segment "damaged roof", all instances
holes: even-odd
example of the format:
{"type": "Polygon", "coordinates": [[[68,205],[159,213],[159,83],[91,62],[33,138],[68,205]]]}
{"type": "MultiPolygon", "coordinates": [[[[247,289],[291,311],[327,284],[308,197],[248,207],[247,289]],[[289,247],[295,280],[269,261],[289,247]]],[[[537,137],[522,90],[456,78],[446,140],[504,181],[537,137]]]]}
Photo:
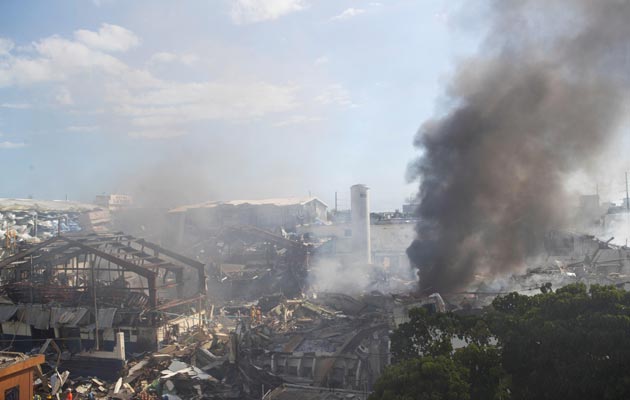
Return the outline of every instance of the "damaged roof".
{"type": "Polygon", "coordinates": [[[50,211],[81,212],[94,210],[102,208],[96,205],[72,201],[58,200],[44,200],[24,199],[4,198],[0,198],[0,211],[10,211],[14,212],[19,211],[38,211],[43,212],[50,211]]]}
{"type": "MultiPolygon", "coordinates": [[[[52,301],[62,304],[77,306],[80,300],[87,301],[85,295],[95,283],[70,284],[71,277],[87,274],[98,281],[100,299],[111,304],[125,303],[129,306],[144,306],[147,300],[143,290],[147,290],[149,307],[158,306],[157,291],[165,295],[173,291],[177,292],[175,299],[159,307],[206,296],[204,264],[150,242],[128,235],[120,234],[92,235],[67,235],[55,236],[16,254],[0,260],[0,272],[5,280],[1,287],[14,302],[35,303],[48,303],[52,301]],[[125,270],[145,279],[147,287],[135,292],[133,285],[129,287],[121,283],[120,278],[127,280],[134,276],[124,275],[125,270]],[[184,279],[184,270],[190,271],[196,279],[184,279]],[[107,273],[101,276],[101,269],[107,273]],[[189,287],[185,287],[186,282],[190,283],[189,287]]],[[[111,316],[103,314],[102,326],[111,325],[111,316]]],[[[34,325],[42,325],[50,319],[42,317],[41,324],[32,321],[34,325]]],[[[27,312],[32,318],[37,319],[32,312],[27,312]]],[[[6,309],[7,314],[12,310],[6,309]]]]}
{"type": "Polygon", "coordinates": [[[169,212],[184,212],[193,209],[208,208],[212,208],[220,206],[236,206],[249,205],[253,206],[266,205],[271,205],[280,207],[287,206],[305,205],[306,204],[315,201],[320,203],[326,207],[328,207],[328,205],[317,197],[291,197],[287,198],[275,198],[252,200],[240,200],[218,201],[211,201],[190,205],[185,205],[169,210],[169,212]]]}

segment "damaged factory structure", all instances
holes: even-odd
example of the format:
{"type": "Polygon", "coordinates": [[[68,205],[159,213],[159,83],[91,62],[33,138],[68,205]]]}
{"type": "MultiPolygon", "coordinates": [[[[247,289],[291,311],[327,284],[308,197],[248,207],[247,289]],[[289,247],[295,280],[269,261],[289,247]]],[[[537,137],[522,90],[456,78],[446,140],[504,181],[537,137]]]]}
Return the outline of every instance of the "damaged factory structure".
{"type": "MultiPolygon", "coordinates": [[[[67,389],[78,395],[127,399],[168,397],[185,399],[226,398],[281,398],[292,397],[365,399],[390,360],[390,335],[406,305],[386,291],[375,291],[376,285],[359,285],[351,295],[317,282],[321,266],[332,261],[366,279],[381,282],[394,277],[373,272],[382,269],[383,253],[395,261],[406,254],[402,243],[392,251],[392,230],[406,232],[412,224],[398,221],[383,231],[383,219],[370,214],[367,185],[356,185],[351,188],[352,210],[332,212],[319,198],[215,201],[166,210],[153,220],[168,221],[159,232],[151,231],[152,242],[137,236],[154,221],[142,220],[148,214],[141,209],[136,215],[138,226],[133,235],[116,230],[122,219],[128,228],[135,209],[129,200],[123,208],[106,204],[73,208],[71,217],[53,209],[69,204],[48,203],[46,211],[36,210],[43,202],[21,201],[19,212],[7,210],[4,215],[14,219],[4,227],[21,233],[19,239],[3,246],[4,255],[0,260],[0,343],[6,349],[46,359],[35,371],[35,393],[54,396],[67,389]],[[37,214],[56,219],[51,228],[35,233],[37,214]],[[374,254],[380,264],[371,263],[374,254]],[[76,221],[70,230],[68,220],[76,221]]],[[[399,241],[408,243],[411,232],[399,241]]]]}
{"type": "Polygon", "coordinates": [[[415,238],[418,219],[407,213],[370,211],[370,188],[362,184],[350,187],[350,210],[331,210],[316,197],[254,200],[213,201],[165,210],[160,216],[142,209],[136,213],[131,203],[124,207],[86,206],[56,211],[54,203],[36,213],[58,223],[35,234],[34,202],[21,202],[19,211],[4,210],[7,231],[21,231],[18,240],[5,245],[0,264],[0,341],[4,349],[45,360],[33,370],[33,390],[39,395],[56,395],[67,389],[82,398],[92,393],[96,398],[135,399],[223,399],[346,398],[365,399],[391,360],[391,332],[408,320],[411,308],[424,307],[430,312],[466,312],[486,306],[495,296],[510,291],[532,293],[573,282],[625,284],[628,276],[629,249],[588,236],[557,231],[546,234],[543,256],[521,274],[494,281],[481,275],[464,290],[420,293],[417,275],[405,252],[415,238]],[[152,241],[139,237],[152,224],[162,228],[149,231],[152,241]],[[121,219],[134,234],[119,232],[121,219]],[[71,230],[64,222],[66,218],[76,223],[71,230]]]}
{"type": "Polygon", "coordinates": [[[549,232],[544,239],[544,257],[536,260],[529,269],[497,282],[481,275],[463,291],[419,292],[417,275],[405,252],[415,237],[418,218],[398,212],[371,213],[368,186],[355,184],[350,190],[351,210],[328,210],[325,203],[316,198],[216,201],[171,209],[156,217],[142,209],[136,215],[137,230],[133,234],[119,232],[117,222],[124,219],[129,228],[134,208],[91,206],[62,211],[49,208],[36,212],[32,201],[19,202],[21,210],[3,210],[7,229],[21,232],[17,240],[4,244],[0,267],[0,342],[5,350],[22,353],[20,359],[34,358],[43,362],[31,368],[34,394],[54,396],[68,390],[81,398],[158,399],[166,395],[170,399],[366,399],[391,360],[391,332],[409,319],[409,311],[420,306],[431,312],[466,312],[486,306],[496,296],[509,291],[532,293],[573,282],[626,284],[630,275],[630,250],[589,236],[557,231],[549,232]],[[138,233],[151,224],[145,217],[168,222],[158,231],[149,232],[155,241],[141,239],[138,233]],[[47,215],[53,227],[35,232],[35,214],[47,215]],[[77,222],[72,229],[59,223],[67,218],[77,222]]]}
{"type": "Polygon", "coordinates": [[[204,265],[144,240],[121,234],[84,235],[80,236],[59,235],[0,261],[0,290],[11,303],[0,305],[0,318],[3,342],[18,350],[27,351],[49,339],[53,339],[84,361],[93,359],[96,372],[103,367],[99,351],[112,351],[119,345],[128,352],[157,351],[159,342],[181,325],[193,321],[199,326],[204,318],[206,293],[204,265]],[[117,334],[124,335],[124,343],[117,343],[117,334]]]}

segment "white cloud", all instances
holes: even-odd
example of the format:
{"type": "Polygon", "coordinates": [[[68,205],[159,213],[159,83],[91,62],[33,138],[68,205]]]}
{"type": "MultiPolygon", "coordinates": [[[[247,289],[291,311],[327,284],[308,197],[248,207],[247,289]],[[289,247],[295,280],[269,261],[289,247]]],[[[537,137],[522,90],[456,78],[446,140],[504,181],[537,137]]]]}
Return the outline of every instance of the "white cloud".
{"type": "Polygon", "coordinates": [[[64,87],[60,89],[55,97],[56,102],[61,105],[73,105],[74,101],[72,96],[70,92],[67,88],[64,87]]]}
{"type": "MultiPolygon", "coordinates": [[[[69,88],[82,87],[82,103],[86,100],[90,104],[66,111],[73,114],[84,115],[92,110],[100,110],[110,118],[114,118],[133,136],[145,138],[165,138],[187,134],[201,121],[222,121],[234,123],[273,116],[277,114],[294,111],[301,103],[299,99],[300,88],[294,84],[280,84],[248,78],[217,79],[208,81],[171,81],[157,78],[147,69],[135,68],[112,55],[77,40],[64,38],[55,35],[34,42],[29,50],[11,51],[0,63],[0,86],[34,86],[40,83],[56,83],[51,90],[51,85],[40,85],[41,90],[52,91],[46,94],[61,104],[69,105],[75,102],[69,88]]],[[[146,64],[163,62],[194,63],[199,59],[195,54],[155,53],[146,64]]],[[[336,95],[329,89],[317,100],[321,103],[331,102],[344,103],[343,90],[338,88],[336,95]]],[[[72,126],[66,129],[71,132],[90,132],[93,128],[84,126],[72,126]]],[[[285,123],[300,123],[295,118],[285,123]]]]}
{"type": "Polygon", "coordinates": [[[289,111],[296,106],[295,88],[274,85],[261,82],[213,82],[185,83],[166,82],[158,88],[141,92],[135,94],[120,87],[111,88],[110,99],[117,102],[116,113],[131,118],[131,124],[138,127],[149,127],[153,128],[178,125],[183,121],[223,120],[234,121],[251,119],[274,113],[289,111]]]}
{"type": "Polygon", "coordinates": [[[78,30],[74,32],[75,39],[91,48],[104,51],[115,52],[123,52],[140,44],[140,39],[131,31],[120,26],[103,23],[98,32],[86,30],[78,30]]]}
{"type": "Polygon", "coordinates": [[[288,118],[278,122],[274,123],[274,127],[283,127],[288,126],[305,124],[309,123],[318,122],[322,120],[322,118],[302,115],[295,115],[288,118]]]}
{"type": "Polygon", "coordinates": [[[348,8],[338,15],[335,16],[330,19],[332,20],[336,20],[340,21],[342,20],[346,20],[365,13],[366,11],[365,9],[349,8],[348,8]]]}
{"type": "Polygon", "coordinates": [[[14,42],[9,39],[4,38],[0,37],[0,58],[4,55],[8,55],[13,48],[14,46],[14,42]]]}
{"type": "Polygon", "coordinates": [[[148,63],[152,65],[159,64],[164,64],[177,62],[181,63],[185,65],[192,65],[196,63],[199,59],[197,55],[190,53],[179,55],[174,53],[166,52],[158,52],[151,56],[148,63]]]}
{"type": "Polygon", "coordinates": [[[129,136],[137,138],[154,139],[165,139],[187,135],[187,131],[180,129],[173,129],[157,127],[153,127],[155,128],[140,130],[132,131],[128,132],[129,136]]]}
{"type": "Polygon", "coordinates": [[[323,65],[328,63],[329,62],[329,58],[326,56],[320,56],[322,57],[318,57],[315,61],[315,64],[318,65],[323,65]]]}
{"type": "Polygon", "coordinates": [[[54,78],[50,63],[50,60],[42,59],[14,58],[10,58],[6,64],[0,66],[0,87],[18,84],[28,84],[38,82],[53,80],[54,78]]]}
{"type": "Polygon", "coordinates": [[[13,149],[25,147],[25,143],[23,142],[1,141],[3,142],[0,142],[0,149],[13,149]]]}
{"type": "Polygon", "coordinates": [[[98,50],[93,49],[80,42],[65,39],[55,35],[33,43],[31,52],[27,55],[21,54],[19,56],[9,55],[4,63],[0,63],[0,87],[14,85],[27,85],[42,82],[63,81],[68,80],[76,75],[89,73],[91,77],[101,77],[100,71],[135,85],[152,85],[156,80],[146,71],[136,70],[129,67],[117,58],[98,50]]]}
{"type": "Polygon", "coordinates": [[[167,52],[160,52],[154,54],[150,57],[149,62],[150,64],[163,63],[168,63],[176,61],[178,57],[177,56],[176,54],[167,52]]]}
{"type": "Polygon", "coordinates": [[[189,53],[188,53],[180,56],[180,62],[186,65],[191,65],[195,63],[199,60],[199,57],[197,55],[189,53]]]}
{"type": "Polygon", "coordinates": [[[98,126],[88,125],[73,125],[75,126],[70,126],[66,128],[66,130],[72,132],[85,133],[89,133],[94,132],[98,130],[98,126]]]}
{"type": "Polygon", "coordinates": [[[37,51],[44,58],[39,60],[42,65],[49,68],[53,76],[59,77],[74,73],[80,70],[90,68],[99,68],[109,73],[119,73],[126,69],[126,65],[116,58],[102,52],[94,50],[80,43],[54,36],[43,40],[35,45],[37,51]]]}
{"type": "Polygon", "coordinates": [[[1,103],[0,106],[0,108],[17,109],[27,109],[31,108],[31,104],[25,103],[1,103]]]}
{"type": "Polygon", "coordinates": [[[348,92],[343,86],[338,84],[334,84],[326,87],[322,93],[315,98],[316,102],[325,105],[332,105],[334,104],[344,106],[348,106],[355,107],[351,100],[348,92]]]}
{"type": "Polygon", "coordinates": [[[92,3],[97,7],[111,3],[115,2],[113,1],[115,0],[92,0],[92,3]]]}
{"type": "Polygon", "coordinates": [[[244,24],[277,19],[285,15],[305,9],[307,5],[304,0],[232,0],[231,16],[234,23],[239,24],[244,24]]]}

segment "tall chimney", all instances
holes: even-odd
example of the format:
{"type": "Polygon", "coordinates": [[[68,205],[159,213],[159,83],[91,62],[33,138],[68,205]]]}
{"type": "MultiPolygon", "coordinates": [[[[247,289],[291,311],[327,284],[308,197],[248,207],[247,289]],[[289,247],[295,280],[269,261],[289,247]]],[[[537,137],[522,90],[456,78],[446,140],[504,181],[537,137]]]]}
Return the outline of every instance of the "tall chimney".
{"type": "Polygon", "coordinates": [[[357,263],[370,264],[371,260],[370,227],[369,194],[369,188],[363,184],[356,184],[351,187],[351,206],[352,228],[352,249],[357,263]]]}

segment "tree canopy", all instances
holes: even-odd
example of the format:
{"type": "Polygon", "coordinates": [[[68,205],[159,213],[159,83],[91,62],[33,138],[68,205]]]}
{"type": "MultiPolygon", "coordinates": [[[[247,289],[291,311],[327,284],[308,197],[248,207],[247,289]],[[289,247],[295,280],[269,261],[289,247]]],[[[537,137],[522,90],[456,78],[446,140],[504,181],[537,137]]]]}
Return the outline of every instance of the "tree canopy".
{"type": "Polygon", "coordinates": [[[410,321],[399,326],[392,336],[392,351],[395,362],[381,377],[370,399],[451,399],[455,392],[460,399],[615,399],[630,398],[630,293],[612,286],[573,284],[555,291],[529,296],[513,293],[495,299],[491,306],[478,315],[459,315],[455,313],[431,313],[421,308],[410,311],[410,321]],[[415,384],[401,384],[413,378],[415,384]],[[422,382],[431,380],[435,383],[422,382]]]}

